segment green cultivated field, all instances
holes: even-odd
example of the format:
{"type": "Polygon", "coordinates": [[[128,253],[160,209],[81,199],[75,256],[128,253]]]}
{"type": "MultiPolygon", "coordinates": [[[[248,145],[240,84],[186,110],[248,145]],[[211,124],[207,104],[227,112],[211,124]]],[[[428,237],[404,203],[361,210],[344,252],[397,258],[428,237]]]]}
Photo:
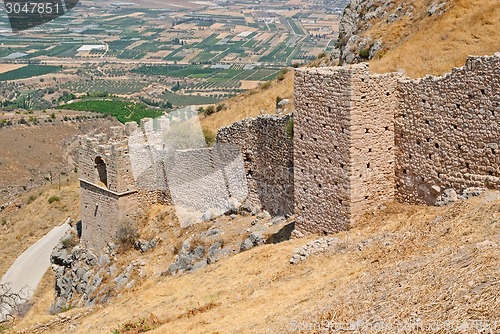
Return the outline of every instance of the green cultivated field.
{"type": "MultiPolygon", "coordinates": [[[[347,5],[348,0],[329,0],[325,7],[304,3],[304,8],[292,17],[281,13],[286,2],[276,1],[266,2],[254,8],[243,3],[230,1],[227,6],[233,10],[214,14],[212,10],[204,6],[197,9],[177,11],[115,6],[98,6],[98,10],[81,7],[47,25],[48,29],[20,35],[0,35],[0,58],[6,57],[15,52],[27,53],[17,61],[25,61],[29,66],[0,74],[0,83],[13,84],[15,80],[34,77],[59,71],[76,76],[73,80],[31,80],[26,88],[36,90],[40,86],[53,88],[57,92],[34,98],[34,92],[15,96],[4,90],[8,96],[10,107],[23,106],[44,108],[49,103],[51,107],[58,104],[60,90],[78,95],[88,93],[87,98],[75,103],[70,107],[100,112],[115,116],[122,121],[137,120],[149,113],[155,114],[161,112],[150,107],[169,102],[176,106],[195,104],[212,104],[244,91],[243,81],[255,81],[266,82],[275,78],[281,69],[316,58],[312,50],[330,51],[334,46],[337,33],[329,30],[317,30],[314,26],[316,20],[331,20],[335,17],[327,12],[347,5]],[[130,94],[146,103],[149,95],[153,104],[145,106],[136,106],[118,99],[116,95],[124,96],[130,94]],[[106,51],[76,52],[82,45],[106,45],[106,51]],[[65,67],[42,65],[50,61],[65,67]],[[273,11],[272,16],[260,15],[267,10],[273,11]],[[114,101],[104,101],[111,94],[114,101]],[[211,28],[216,22],[220,27],[211,28]],[[78,66],[72,65],[72,58],[78,66]]],[[[8,25],[8,18],[0,16],[0,24],[8,25]]]]}
{"type": "Polygon", "coordinates": [[[175,78],[182,78],[186,77],[191,78],[205,78],[213,82],[232,80],[258,80],[265,81],[273,79],[277,74],[281,68],[256,68],[249,70],[242,69],[241,66],[235,65],[228,69],[203,67],[199,65],[184,66],[168,65],[143,65],[133,70],[132,72],[147,75],[162,75],[175,78]]]}
{"type": "Polygon", "coordinates": [[[207,68],[203,68],[200,66],[193,66],[185,67],[181,66],[155,65],[149,65],[141,66],[133,70],[132,72],[148,75],[163,75],[171,77],[175,77],[179,78],[188,77],[196,78],[207,76],[211,74],[220,70],[213,69],[207,68]]]}
{"type": "Polygon", "coordinates": [[[149,108],[146,105],[122,100],[116,100],[88,100],[76,102],[58,107],[60,109],[96,112],[113,116],[122,123],[133,121],[138,123],[143,118],[155,118],[163,115],[165,111],[149,108]]]}
{"type": "Polygon", "coordinates": [[[10,71],[0,74],[0,81],[14,80],[28,78],[43,75],[60,71],[62,68],[61,66],[57,66],[35,65],[29,65],[24,67],[10,71]]]}
{"type": "Polygon", "coordinates": [[[193,105],[208,104],[212,104],[220,101],[223,97],[220,98],[207,96],[189,95],[181,95],[171,92],[167,92],[161,96],[165,98],[171,103],[176,106],[182,107],[183,106],[193,105]]]}
{"type": "Polygon", "coordinates": [[[140,92],[143,88],[147,86],[147,83],[129,80],[96,80],[92,81],[87,81],[73,82],[62,84],[61,87],[63,89],[67,89],[75,93],[98,92],[106,92],[110,94],[129,94],[136,93],[140,92]]]}

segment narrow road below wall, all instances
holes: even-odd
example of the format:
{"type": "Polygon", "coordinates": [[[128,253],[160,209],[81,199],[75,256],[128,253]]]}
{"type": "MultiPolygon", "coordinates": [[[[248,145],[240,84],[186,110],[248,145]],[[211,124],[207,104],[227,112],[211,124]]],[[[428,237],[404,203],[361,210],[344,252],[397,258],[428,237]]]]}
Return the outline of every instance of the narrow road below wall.
{"type": "MultiPolygon", "coordinates": [[[[50,266],[50,256],[53,250],[67,231],[70,229],[70,225],[66,223],[54,228],[42,238],[36,242],[18,257],[0,281],[1,284],[7,284],[11,288],[12,292],[17,293],[28,300],[32,297],[36,289],[45,273],[50,266]]],[[[4,318],[4,314],[0,314],[0,319],[4,318]]]]}

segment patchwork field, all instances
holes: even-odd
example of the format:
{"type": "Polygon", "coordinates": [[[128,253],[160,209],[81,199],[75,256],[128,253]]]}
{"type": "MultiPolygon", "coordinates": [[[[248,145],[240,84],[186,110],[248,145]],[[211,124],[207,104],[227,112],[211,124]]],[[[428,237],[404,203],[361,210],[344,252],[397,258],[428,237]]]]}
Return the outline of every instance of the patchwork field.
{"type": "MultiPolygon", "coordinates": [[[[23,68],[21,64],[5,64],[0,66],[0,81],[27,79],[62,70],[65,75],[78,75],[77,79],[70,82],[61,80],[50,87],[76,94],[99,92],[148,98],[158,98],[148,95],[147,87],[152,84],[161,83],[167,91],[167,95],[180,106],[195,102],[203,104],[221,100],[257,86],[276,77],[280,70],[293,64],[306,63],[316,58],[320,53],[331,49],[337,39],[339,17],[348,0],[333,0],[323,7],[317,5],[301,3],[299,10],[292,1],[269,1],[257,7],[250,1],[222,3],[211,1],[167,1],[148,0],[122,3],[109,1],[99,2],[94,1],[82,2],[70,12],[41,27],[18,36],[4,35],[0,37],[0,64],[4,60],[31,63],[23,68]]],[[[36,90],[46,84],[26,83],[26,90],[36,90]]],[[[0,17],[0,25],[8,25],[7,17],[0,17]]]]}
{"type": "Polygon", "coordinates": [[[25,66],[20,66],[14,69],[0,73],[0,81],[4,81],[21,79],[33,77],[57,72],[61,70],[60,66],[31,65],[30,65],[25,66]]]}

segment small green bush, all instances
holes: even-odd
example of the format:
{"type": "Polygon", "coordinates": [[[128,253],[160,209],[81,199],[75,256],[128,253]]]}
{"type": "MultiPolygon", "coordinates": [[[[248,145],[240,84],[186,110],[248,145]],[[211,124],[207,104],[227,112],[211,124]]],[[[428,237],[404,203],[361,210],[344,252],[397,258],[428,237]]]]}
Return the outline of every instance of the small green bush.
{"type": "Polygon", "coordinates": [[[276,105],[277,105],[284,99],[279,96],[277,96],[276,99],[276,105]]]}
{"type": "Polygon", "coordinates": [[[70,305],[66,306],[63,306],[60,311],[59,313],[63,313],[68,311],[74,308],[74,306],[70,305]]]}
{"type": "Polygon", "coordinates": [[[73,237],[70,237],[63,239],[61,242],[63,246],[63,248],[67,249],[71,249],[75,247],[78,243],[78,241],[73,237]]]}
{"type": "Polygon", "coordinates": [[[215,107],[211,105],[206,107],[204,112],[206,113],[204,114],[208,116],[213,114],[214,112],[215,114],[215,107]]]}
{"type": "Polygon", "coordinates": [[[282,69],[281,69],[277,76],[277,80],[279,81],[283,81],[285,77],[285,76],[289,71],[289,69],[288,68],[284,68],[282,69]]]}
{"type": "Polygon", "coordinates": [[[54,202],[57,202],[61,200],[59,196],[55,195],[54,195],[50,197],[49,196],[48,203],[51,204],[54,202]]]}
{"type": "Polygon", "coordinates": [[[29,196],[27,202],[27,204],[29,204],[33,202],[37,199],[38,196],[32,194],[32,195],[29,196]]]}
{"type": "Polygon", "coordinates": [[[216,108],[216,112],[219,112],[225,108],[225,105],[223,104],[218,104],[216,108]]]}
{"type": "Polygon", "coordinates": [[[325,52],[321,52],[317,57],[317,59],[321,59],[326,57],[326,53],[325,52]]]}
{"type": "Polygon", "coordinates": [[[271,85],[271,81],[266,81],[268,82],[265,82],[260,85],[261,89],[265,90],[269,88],[271,85]]]}
{"type": "Polygon", "coordinates": [[[205,140],[208,146],[212,146],[214,143],[216,138],[216,134],[212,131],[208,129],[203,129],[203,134],[205,138],[205,140]]]}
{"type": "Polygon", "coordinates": [[[119,227],[117,231],[116,237],[119,243],[119,249],[122,251],[127,251],[131,248],[134,247],[136,242],[138,238],[138,234],[136,229],[132,222],[122,222],[119,227]]]}
{"type": "Polygon", "coordinates": [[[365,49],[361,49],[359,52],[359,54],[360,58],[365,59],[369,59],[370,49],[366,48],[365,49]]]}

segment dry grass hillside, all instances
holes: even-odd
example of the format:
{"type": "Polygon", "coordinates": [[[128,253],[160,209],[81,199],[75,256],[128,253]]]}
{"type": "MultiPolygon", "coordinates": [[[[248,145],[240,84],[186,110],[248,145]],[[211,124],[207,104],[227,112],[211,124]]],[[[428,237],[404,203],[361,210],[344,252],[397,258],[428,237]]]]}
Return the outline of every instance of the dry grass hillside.
{"type": "MultiPolygon", "coordinates": [[[[282,80],[277,80],[271,81],[258,88],[224,101],[225,108],[219,112],[201,118],[202,129],[210,131],[215,134],[221,127],[227,126],[237,121],[251,117],[255,117],[261,114],[276,114],[276,101],[277,97],[284,99],[291,99],[293,94],[293,71],[290,71],[283,76],[282,80]]],[[[294,107],[290,104],[288,107],[289,110],[294,107]]]]}
{"type": "Polygon", "coordinates": [[[109,127],[120,123],[112,118],[96,119],[68,122],[61,122],[63,115],[57,114],[57,122],[48,124],[44,123],[40,125],[16,125],[0,129],[0,146],[2,150],[0,157],[0,205],[4,205],[13,196],[40,185],[50,183],[51,176],[53,182],[57,182],[69,175],[74,174],[74,167],[76,163],[76,150],[78,143],[78,135],[105,132],[109,132],[109,127]]]}
{"type": "MultiPolygon", "coordinates": [[[[371,36],[373,40],[381,39],[387,52],[381,54],[379,59],[372,60],[371,69],[375,72],[383,72],[396,71],[403,69],[408,76],[415,77],[420,77],[427,74],[438,75],[448,72],[454,67],[463,66],[468,55],[488,55],[500,51],[500,6],[498,0],[447,0],[447,10],[441,15],[429,15],[427,10],[435,0],[415,0],[410,3],[414,7],[413,16],[405,16],[389,25],[385,20],[375,24],[361,35],[371,36]]],[[[404,3],[407,7],[409,2],[395,0],[395,7],[404,3]]]]}
{"type": "MultiPolygon", "coordinates": [[[[281,244],[261,246],[225,259],[192,273],[175,276],[151,276],[107,305],[90,309],[90,313],[76,309],[57,315],[49,315],[36,304],[29,316],[16,321],[13,331],[41,322],[47,323],[42,333],[138,333],[137,327],[152,329],[147,333],[299,333],[290,326],[291,322],[318,323],[325,319],[341,322],[355,321],[360,318],[369,321],[437,321],[442,324],[447,320],[463,321],[469,319],[497,320],[500,316],[500,272],[498,246],[500,242],[500,192],[488,192],[476,198],[459,202],[447,207],[422,207],[392,203],[366,215],[352,230],[337,234],[339,242],[325,252],[309,257],[306,261],[293,265],[289,263],[293,250],[315,239],[295,239],[281,244]]],[[[142,258],[147,263],[146,267],[161,264],[160,247],[142,258]]],[[[28,333],[40,333],[36,328],[30,328],[28,333]]],[[[381,330],[375,333],[391,333],[396,331],[381,330]]],[[[451,331],[441,330],[436,333],[447,333],[451,331]]]]}

